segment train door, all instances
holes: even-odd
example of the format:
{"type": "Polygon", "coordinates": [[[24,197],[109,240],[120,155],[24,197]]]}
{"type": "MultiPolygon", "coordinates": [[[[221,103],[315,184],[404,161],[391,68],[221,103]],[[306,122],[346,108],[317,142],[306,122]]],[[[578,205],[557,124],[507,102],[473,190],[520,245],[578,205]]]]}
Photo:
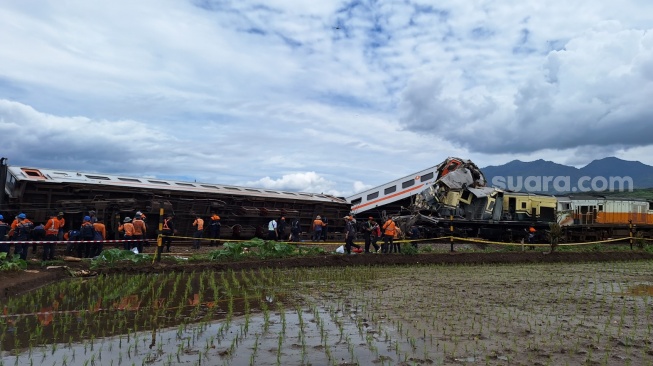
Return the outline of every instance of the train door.
{"type": "Polygon", "coordinates": [[[596,221],[596,216],[595,207],[590,205],[584,205],[586,206],[581,206],[577,208],[579,216],[579,223],[582,224],[592,224],[596,221]]]}
{"type": "Polygon", "coordinates": [[[516,215],[516,204],[517,206],[516,198],[514,197],[509,197],[508,202],[508,211],[512,218],[515,219],[516,215]]]}

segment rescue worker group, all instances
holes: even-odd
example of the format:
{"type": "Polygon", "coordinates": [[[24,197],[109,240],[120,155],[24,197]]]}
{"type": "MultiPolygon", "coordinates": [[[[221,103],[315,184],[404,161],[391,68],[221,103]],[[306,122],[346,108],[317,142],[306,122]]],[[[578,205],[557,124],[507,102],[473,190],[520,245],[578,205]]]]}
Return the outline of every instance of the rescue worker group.
{"type": "MultiPolygon", "coordinates": [[[[27,261],[30,245],[35,256],[40,249],[42,261],[54,260],[57,249],[62,256],[75,256],[79,258],[94,258],[102,252],[104,244],[111,243],[126,250],[142,253],[145,246],[149,245],[146,235],[148,229],[145,222],[146,216],[141,212],[136,212],[134,218],[124,217],[118,228],[120,240],[106,240],[106,225],[96,216],[94,211],[89,211],[79,229],[65,231],[66,222],[63,212],[51,215],[46,222],[36,225],[23,213],[18,214],[10,225],[6,222],[4,216],[0,213],[0,252],[10,255],[11,244],[15,247],[13,255],[27,261]]],[[[394,241],[401,233],[400,229],[390,217],[381,226],[370,216],[366,222],[359,226],[353,216],[345,216],[345,239],[344,250],[347,254],[356,253],[401,253],[400,243],[394,241]],[[364,250],[354,242],[361,231],[364,239],[364,250]]],[[[198,215],[193,222],[192,249],[199,249],[201,240],[208,240],[211,246],[220,246],[220,217],[214,212],[208,221],[208,238],[204,239],[205,221],[198,215]]],[[[286,240],[292,242],[299,242],[302,233],[298,218],[288,224],[283,216],[278,219],[271,219],[268,224],[268,240],[286,240]]],[[[173,237],[178,235],[172,215],[167,215],[163,221],[161,233],[162,243],[158,250],[162,254],[164,247],[169,253],[173,237]]],[[[328,222],[319,215],[313,221],[311,227],[312,233],[311,238],[312,242],[327,241],[328,222]]],[[[409,234],[410,239],[419,238],[419,230],[414,225],[409,234]]]]}

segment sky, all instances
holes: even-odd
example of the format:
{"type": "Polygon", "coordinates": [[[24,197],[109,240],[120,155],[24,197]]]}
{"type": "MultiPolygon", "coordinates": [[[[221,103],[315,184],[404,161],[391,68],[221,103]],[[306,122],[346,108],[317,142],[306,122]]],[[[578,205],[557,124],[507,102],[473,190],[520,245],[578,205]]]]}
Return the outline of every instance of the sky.
{"type": "Polygon", "coordinates": [[[479,166],[498,165],[517,159],[527,161],[542,159],[579,167],[609,155],[653,165],[653,2],[648,0],[596,1],[583,0],[517,1],[400,1],[196,0],[32,1],[2,1],[0,9],[0,153],[14,165],[250,186],[346,196],[438,164],[451,155],[472,160],[479,166]]]}

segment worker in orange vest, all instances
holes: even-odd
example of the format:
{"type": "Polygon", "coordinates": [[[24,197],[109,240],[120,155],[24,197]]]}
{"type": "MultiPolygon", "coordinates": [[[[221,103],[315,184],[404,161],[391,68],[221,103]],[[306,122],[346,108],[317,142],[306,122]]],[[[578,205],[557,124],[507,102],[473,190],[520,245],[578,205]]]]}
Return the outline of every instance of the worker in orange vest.
{"type": "Polygon", "coordinates": [[[46,223],[44,227],[46,234],[45,238],[46,244],[43,245],[43,255],[42,257],[43,261],[50,260],[54,259],[55,246],[54,241],[58,241],[58,237],[60,229],[60,221],[56,216],[52,215],[46,223]]]}
{"type": "Polygon", "coordinates": [[[172,240],[171,236],[175,235],[176,233],[173,217],[171,214],[168,214],[163,223],[162,228],[162,243],[161,250],[159,254],[162,253],[163,246],[167,247],[166,248],[168,253],[170,252],[170,248],[172,240]]]}
{"type": "Polygon", "coordinates": [[[196,238],[193,242],[193,248],[195,249],[199,249],[200,247],[200,239],[203,237],[204,221],[199,215],[197,215],[195,220],[192,225],[192,226],[196,227],[196,231],[193,235],[194,238],[196,238]]]}
{"type": "Polygon", "coordinates": [[[312,226],[313,230],[313,236],[312,240],[316,242],[320,240],[322,237],[322,231],[326,224],[321,220],[321,216],[318,215],[314,221],[312,226]]]}
{"type": "Polygon", "coordinates": [[[61,240],[62,242],[65,231],[65,225],[66,221],[64,217],[64,213],[63,212],[59,212],[57,216],[57,220],[59,221],[59,231],[57,235],[60,242],[61,240]]]}
{"type": "Polygon", "coordinates": [[[123,234],[122,240],[125,240],[123,247],[126,251],[130,249],[133,242],[129,241],[133,239],[134,231],[134,226],[130,217],[126,217],[123,221],[122,225],[119,226],[118,231],[123,234]]]}
{"type": "Polygon", "coordinates": [[[387,220],[382,227],[384,231],[384,244],[382,244],[382,253],[389,253],[391,248],[387,244],[394,245],[394,238],[396,225],[394,221],[393,221],[389,216],[387,220]]]}
{"type": "Polygon", "coordinates": [[[106,240],[106,225],[102,222],[102,218],[96,218],[96,221],[93,226],[96,232],[96,236],[95,239],[100,241],[93,243],[92,252],[93,257],[100,255],[103,249],[103,241],[106,240]]]}
{"type": "MultiPolygon", "coordinates": [[[[209,226],[209,235],[211,239],[219,239],[220,235],[220,231],[221,227],[220,218],[216,213],[213,213],[210,219],[209,226]]],[[[211,240],[210,245],[213,246],[219,246],[220,244],[219,240],[211,240]]]]}
{"type": "Polygon", "coordinates": [[[146,233],[147,229],[145,222],[143,220],[141,212],[137,212],[133,221],[132,222],[134,230],[133,237],[134,240],[138,240],[133,244],[131,245],[132,249],[135,245],[137,248],[139,253],[143,253],[143,246],[146,233]]]}

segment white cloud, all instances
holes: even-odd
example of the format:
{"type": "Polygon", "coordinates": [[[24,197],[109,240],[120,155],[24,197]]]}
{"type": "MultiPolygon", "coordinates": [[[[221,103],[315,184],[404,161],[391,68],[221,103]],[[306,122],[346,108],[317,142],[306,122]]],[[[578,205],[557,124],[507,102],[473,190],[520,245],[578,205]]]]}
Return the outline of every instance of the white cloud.
{"type": "Polygon", "coordinates": [[[330,194],[337,196],[341,194],[339,192],[334,190],[336,183],[325,178],[314,172],[303,172],[299,173],[293,173],[284,175],[276,180],[267,176],[256,181],[246,182],[244,186],[260,187],[269,189],[319,193],[330,194]]]}

